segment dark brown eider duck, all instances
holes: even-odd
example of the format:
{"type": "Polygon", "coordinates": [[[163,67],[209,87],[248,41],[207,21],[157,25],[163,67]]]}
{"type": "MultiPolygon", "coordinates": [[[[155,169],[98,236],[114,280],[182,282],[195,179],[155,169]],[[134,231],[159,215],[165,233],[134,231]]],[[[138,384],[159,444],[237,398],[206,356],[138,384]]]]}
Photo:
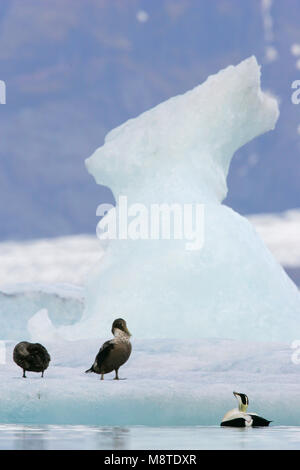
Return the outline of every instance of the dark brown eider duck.
{"type": "Polygon", "coordinates": [[[42,377],[44,376],[44,372],[48,367],[49,363],[51,359],[49,354],[45,347],[38,343],[30,343],[25,341],[17,344],[14,349],[13,354],[13,359],[15,363],[23,369],[23,377],[26,378],[25,371],[40,372],[42,373],[42,377]]]}
{"type": "Polygon", "coordinates": [[[118,374],[118,370],[128,359],[131,353],[132,347],[130,341],[130,337],[131,335],[127,328],[126,321],[122,319],[117,319],[113,322],[112,327],[113,339],[105,342],[100,349],[91,368],[86,371],[86,373],[93,372],[97,374],[101,374],[101,380],[103,380],[105,374],[115,371],[115,376],[114,380],[119,380],[118,374]]]}

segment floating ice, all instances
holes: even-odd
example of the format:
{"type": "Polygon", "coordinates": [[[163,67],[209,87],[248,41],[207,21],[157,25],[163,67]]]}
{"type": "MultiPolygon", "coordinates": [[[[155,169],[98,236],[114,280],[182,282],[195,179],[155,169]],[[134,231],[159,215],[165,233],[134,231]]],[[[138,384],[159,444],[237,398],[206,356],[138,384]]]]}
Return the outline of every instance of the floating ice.
{"type": "Polygon", "coordinates": [[[139,202],[147,206],[152,203],[205,203],[205,244],[201,251],[185,251],[185,240],[154,241],[146,240],[116,240],[111,243],[98,268],[93,271],[87,285],[87,304],[83,319],[78,326],[64,329],[73,338],[97,336],[100,331],[108,331],[114,318],[124,316],[136,337],[224,337],[242,339],[291,341],[299,329],[300,297],[296,287],[280,267],[248,221],[221,203],[227,192],[226,179],[231,159],[235,151],[255,137],[274,128],[279,113],[276,100],[260,90],[260,67],[252,56],[235,67],[231,66],[208,78],[205,83],[182,95],[172,98],[108,133],[103,145],[86,162],[88,171],[94,176],[97,182],[111,187],[117,200],[120,195],[128,196],[128,204],[139,202]]]}
{"type": "Polygon", "coordinates": [[[47,342],[55,342],[61,339],[58,334],[56,329],[49,318],[47,309],[40,309],[36,314],[32,316],[28,322],[28,326],[27,328],[30,335],[31,342],[36,342],[40,343],[47,342]]]}
{"type": "Polygon", "coordinates": [[[2,286],[0,290],[0,340],[30,340],[30,334],[28,330],[28,321],[41,309],[47,309],[49,321],[56,327],[63,325],[71,325],[77,322],[81,319],[84,306],[83,293],[82,289],[76,286],[66,285],[52,285],[27,283],[8,286],[2,286]]]}
{"type": "Polygon", "coordinates": [[[127,380],[113,381],[114,373],[106,374],[104,382],[95,374],[88,375],[83,372],[89,367],[105,337],[97,340],[85,340],[60,343],[44,342],[51,355],[51,361],[43,380],[39,374],[28,372],[27,379],[22,379],[22,371],[12,360],[12,344],[7,347],[7,364],[0,366],[0,423],[68,424],[123,425],[218,425],[225,412],[235,406],[235,400],[232,394],[233,389],[248,394],[250,402],[250,409],[273,421],[272,425],[300,425],[299,382],[300,366],[293,363],[291,359],[292,349],[282,344],[261,343],[227,340],[190,340],[186,342],[179,340],[134,340],[132,356],[120,370],[120,377],[127,380]]]}

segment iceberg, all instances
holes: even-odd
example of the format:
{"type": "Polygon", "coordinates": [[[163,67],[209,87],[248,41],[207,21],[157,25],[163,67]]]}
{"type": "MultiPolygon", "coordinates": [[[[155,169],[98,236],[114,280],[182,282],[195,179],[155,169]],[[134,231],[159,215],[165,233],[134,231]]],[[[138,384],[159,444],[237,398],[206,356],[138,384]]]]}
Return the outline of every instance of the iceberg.
{"type": "MultiPolygon", "coordinates": [[[[204,242],[202,250],[185,250],[185,240],[121,239],[110,240],[100,265],[91,272],[86,285],[86,307],[81,322],[71,327],[62,327],[68,337],[79,338],[98,336],[100,331],[109,331],[113,318],[123,316],[137,338],[228,338],[242,340],[292,342],[299,327],[300,303],[299,291],[266,247],[249,221],[222,203],[227,193],[226,179],[232,157],[239,148],[257,136],[274,129],[279,113],[276,100],[260,90],[260,69],[254,56],[235,66],[230,66],[209,78],[202,84],[184,94],[170,99],[113,130],[106,136],[104,144],[86,161],[86,167],[98,183],[110,186],[116,199],[126,196],[128,205],[139,203],[148,207],[152,204],[204,204],[204,242]]],[[[105,223],[115,209],[110,209],[101,221],[105,223]]]]}
{"type": "Polygon", "coordinates": [[[64,325],[71,325],[79,322],[82,316],[84,308],[84,294],[82,288],[68,284],[21,283],[19,284],[0,286],[0,322],[1,340],[30,340],[30,333],[28,330],[28,324],[31,318],[40,310],[46,309],[49,317],[49,321],[54,328],[64,325]]]}
{"type": "Polygon", "coordinates": [[[100,381],[99,376],[94,374],[85,375],[84,370],[89,366],[100,346],[107,337],[102,338],[63,342],[57,341],[44,343],[51,356],[51,362],[43,380],[39,374],[27,372],[28,379],[22,379],[22,371],[12,360],[12,344],[7,345],[7,363],[0,366],[0,419],[0,423],[57,424],[85,424],[101,426],[144,425],[153,426],[218,425],[225,412],[233,406],[233,389],[248,394],[252,410],[273,420],[273,425],[299,425],[300,420],[299,395],[299,366],[291,361],[292,349],[283,344],[208,339],[196,340],[134,340],[132,356],[120,371],[120,377],[127,380],[113,381],[114,373],[106,375],[104,381],[100,381]]]}
{"type": "MultiPolygon", "coordinates": [[[[222,203],[227,191],[226,178],[232,156],[239,147],[258,135],[274,128],[278,117],[277,102],[260,90],[260,69],[254,56],[235,67],[230,66],[186,94],[171,99],[114,130],[107,136],[104,145],[87,160],[87,167],[98,183],[110,185],[118,202],[120,196],[126,196],[129,204],[204,204],[204,243],[201,250],[187,250],[185,239],[118,239],[102,242],[101,263],[92,269],[84,292],[80,287],[68,285],[26,284],[0,287],[0,381],[0,423],[59,424],[178,426],[187,425],[218,425],[225,412],[233,406],[232,390],[248,394],[252,409],[279,425],[298,425],[300,420],[299,395],[300,340],[298,336],[300,307],[299,291],[267,249],[250,222],[222,203]],[[133,336],[133,351],[129,360],[120,370],[121,381],[112,380],[114,374],[107,374],[103,382],[94,374],[85,374],[103,342],[108,339],[112,321],[123,316],[133,336]],[[33,372],[23,379],[21,370],[12,360],[13,345],[20,340],[43,342],[52,357],[44,379],[33,372]]],[[[117,209],[111,208],[101,221],[105,222],[117,209]]],[[[32,251],[39,259],[40,243],[32,251]]],[[[65,271],[79,262],[75,256],[65,271]]]]}

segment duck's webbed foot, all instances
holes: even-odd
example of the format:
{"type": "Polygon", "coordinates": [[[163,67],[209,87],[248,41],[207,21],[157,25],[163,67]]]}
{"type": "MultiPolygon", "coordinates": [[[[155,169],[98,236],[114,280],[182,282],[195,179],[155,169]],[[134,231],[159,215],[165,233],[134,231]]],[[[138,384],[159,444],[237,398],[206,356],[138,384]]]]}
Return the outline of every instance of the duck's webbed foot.
{"type": "Polygon", "coordinates": [[[23,376],[21,377],[26,378],[25,369],[23,369],[23,376]]]}
{"type": "Polygon", "coordinates": [[[116,373],[114,380],[119,380],[118,371],[119,370],[115,370],[115,375],[116,373]]]}
{"type": "Polygon", "coordinates": [[[104,374],[101,374],[101,376],[100,380],[104,380],[104,374]]]}
{"type": "Polygon", "coordinates": [[[42,371],[42,374],[41,376],[43,379],[44,375],[44,371],[42,371]]]}

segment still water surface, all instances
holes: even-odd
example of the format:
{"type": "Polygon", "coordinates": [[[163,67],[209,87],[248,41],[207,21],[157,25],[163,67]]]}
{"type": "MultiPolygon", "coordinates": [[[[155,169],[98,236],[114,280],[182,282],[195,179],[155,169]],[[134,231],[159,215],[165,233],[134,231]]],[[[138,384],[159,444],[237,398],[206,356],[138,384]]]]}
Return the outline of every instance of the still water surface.
{"type": "Polygon", "coordinates": [[[0,426],[0,449],[14,450],[43,450],[66,449],[115,450],[162,449],[174,450],[179,449],[283,449],[300,449],[300,427],[274,426],[267,428],[251,428],[245,429],[223,428],[216,426],[206,427],[202,426],[180,427],[145,427],[141,426],[125,427],[68,426],[59,426],[51,425],[45,426],[5,424],[0,426]]]}

